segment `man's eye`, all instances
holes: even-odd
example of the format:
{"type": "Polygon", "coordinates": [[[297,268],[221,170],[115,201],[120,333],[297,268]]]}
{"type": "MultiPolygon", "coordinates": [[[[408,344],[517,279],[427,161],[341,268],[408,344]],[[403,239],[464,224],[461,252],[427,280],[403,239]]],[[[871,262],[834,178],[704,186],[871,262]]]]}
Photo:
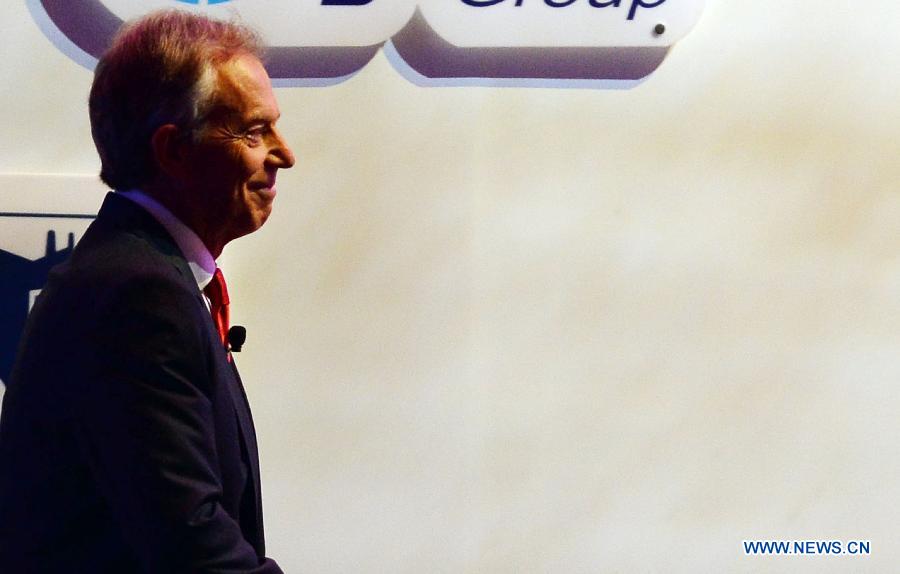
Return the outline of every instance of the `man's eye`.
{"type": "Polygon", "coordinates": [[[257,145],[261,143],[265,134],[265,128],[256,128],[246,131],[243,137],[252,145],[257,145]]]}

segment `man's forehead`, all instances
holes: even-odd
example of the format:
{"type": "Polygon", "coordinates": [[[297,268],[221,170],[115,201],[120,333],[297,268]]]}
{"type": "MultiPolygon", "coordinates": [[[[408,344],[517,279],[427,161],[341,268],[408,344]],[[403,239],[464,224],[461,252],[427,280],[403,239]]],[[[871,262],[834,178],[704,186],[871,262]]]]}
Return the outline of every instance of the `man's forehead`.
{"type": "Polygon", "coordinates": [[[225,62],[217,68],[218,79],[215,96],[215,102],[211,116],[249,121],[259,120],[274,121],[281,115],[267,74],[261,62],[252,55],[243,55],[225,62]]]}
{"type": "Polygon", "coordinates": [[[216,67],[221,81],[232,83],[238,86],[248,84],[261,87],[271,87],[270,79],[261,61],[256,57],[250,54],[239,54],[223,62],[216,67]]]}

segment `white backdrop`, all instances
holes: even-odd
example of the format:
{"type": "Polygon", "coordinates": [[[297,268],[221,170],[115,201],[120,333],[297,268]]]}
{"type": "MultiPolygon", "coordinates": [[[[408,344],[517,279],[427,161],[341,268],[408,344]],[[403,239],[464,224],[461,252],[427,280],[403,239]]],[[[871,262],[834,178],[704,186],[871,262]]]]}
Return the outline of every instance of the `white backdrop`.
{"type": "MultiPolygon", "coordinates": [[[[699,24],[646,83],[627,91],[415,87],[399,76],[382,55],[347,83],[325,89],[279,88],[283,130],[299,159],[296,167],[280,176],[276,213],[263,230],[228,247],[221,262],[229,277],[236,322],[248,326],[248,343],[238,360],[254,410],[261,447],[269,553],[290,573],[892,572],[900,558],[897,519],[900,503],[900,259],[900,104],[900,38],[889,23],[900,21],[900,2],[711,0],[699,24]],[[746,557],[742,540],[871,540],[870,556],[746,557]]],[[[91,74],[55,50],[18,1],[0,4],[0,123],[0,173],[97,173],[85,107],[91,74]]],[[[0,190],[0,211],[11,209],[21,189],[0,190]]],[[[0,249],[17,240],[1,220],[0,249]]],[[[99,194],[85,193],[85,209],[97,209],[99,194]]]]}

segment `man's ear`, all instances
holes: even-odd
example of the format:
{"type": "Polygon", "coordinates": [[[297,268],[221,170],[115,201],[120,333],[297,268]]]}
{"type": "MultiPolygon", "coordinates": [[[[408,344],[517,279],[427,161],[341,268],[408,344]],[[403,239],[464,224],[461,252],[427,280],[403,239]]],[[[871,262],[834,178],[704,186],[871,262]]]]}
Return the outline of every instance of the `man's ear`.
{"type": "Polygon", "coordinates": [[[187,155],[190,141],[178,126],[171,124],[163,124],[151,135],[151,148],[157,165],[162,172],[172,178],[181,179],[185,174],[189,163],[187,155]]]}

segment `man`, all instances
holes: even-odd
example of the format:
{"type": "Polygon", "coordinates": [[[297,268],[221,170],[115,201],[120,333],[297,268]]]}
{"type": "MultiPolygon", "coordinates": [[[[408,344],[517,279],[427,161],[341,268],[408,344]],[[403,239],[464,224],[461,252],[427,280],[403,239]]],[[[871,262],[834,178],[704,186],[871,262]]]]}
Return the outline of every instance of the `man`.
{"type": "Polygon", "coordinates": [[[32,312],[4,399],[0,428],[0,573],[278,573],[277,563],[265,557],[257,447],[248,405],[227,344],[227,291],[214,262],[229,241],[258,229],[268,219],[274,198],[276,171],[293,166],[294,157],[275,125],[280,113],[260,57],[259,40],[243,27],[174,11],[158,12],[125,26],[98,64],[89,101],[92,131],[102,164],[101,178],[114,189],[67,262],[54,270],[32,312]]]}

